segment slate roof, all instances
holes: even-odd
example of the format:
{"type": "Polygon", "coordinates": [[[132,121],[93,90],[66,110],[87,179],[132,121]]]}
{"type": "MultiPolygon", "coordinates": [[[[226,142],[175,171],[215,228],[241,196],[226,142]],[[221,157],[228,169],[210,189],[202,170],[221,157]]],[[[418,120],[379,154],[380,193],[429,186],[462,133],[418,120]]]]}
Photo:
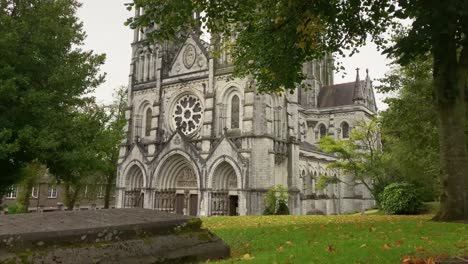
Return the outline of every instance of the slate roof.
{"type": "MultiPolygon", "coordinates": [[[[321,88],[319,93],[318,100],[318,107],[321,108],[340,106],[349,105],[353,105],[354,89],[356,82],[350,82],[346,83],[343,83],[330,86],[325,86],[321,88]]],[[[365,81],[361,81],[361,87],[365,87],[365,81]]]]}
{"type": "Polygon", "coordinates": [[[319,147],[316,146],[305,141],[301,141],[303,142],[300,142],[300,148],[304,150],[318,152],[324,152],[322,151],[321,151],[319,147]]]}

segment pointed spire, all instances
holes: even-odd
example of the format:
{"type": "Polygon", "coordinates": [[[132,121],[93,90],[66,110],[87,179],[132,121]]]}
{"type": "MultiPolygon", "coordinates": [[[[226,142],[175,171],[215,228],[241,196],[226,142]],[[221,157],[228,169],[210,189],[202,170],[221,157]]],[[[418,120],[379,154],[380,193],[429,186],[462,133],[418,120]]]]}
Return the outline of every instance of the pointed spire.
{"type": "Polygon", "coordinates": [[[356,71],[356,80],[354,88],[353,98],[353,102],[356,104],[363,104],[364,102],[364,97],[362,91],[361,83],[359,73],[360,68],[357,68],[356,71]]]}

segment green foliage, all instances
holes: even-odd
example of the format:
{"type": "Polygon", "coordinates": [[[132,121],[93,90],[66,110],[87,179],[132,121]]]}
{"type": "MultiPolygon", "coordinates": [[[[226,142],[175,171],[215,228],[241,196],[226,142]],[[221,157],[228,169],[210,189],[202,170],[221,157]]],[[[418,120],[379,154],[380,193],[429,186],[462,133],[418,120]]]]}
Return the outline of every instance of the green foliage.
{"type": "Polygon", "coordinates": [[[114,99],[113,103],[111,105],[103,107],[103,111],[107,114],[105,116],[106,120],[104,128],[103,127],[98,135],[99,139],[98,152],[100,163],[99,174],[96,175],[100,176],[97,181],[105,185],[104,198],[104,208],[109,208],[109,204],[112,197],[112,193],[114,189],[117,175],[116,165],[118,161],[120,144],[125,137],[125,133],[124,128],[127,122],[125,118],[125,113],[127,105],[127,88],[123,86],[115,90],[114,99]]]}
{"type": "Polygon", "coordinates": [[[264,211],[264,215],[285,215],[289,214],[288,202],[289,198],[289,194],[287,188],[282,185],[276,185],[268,190],[264,198],[264,203],[265,207],[264,211]]]}
{"type": "MultiPolygon", "coordinates": [[[[380,125],[377,120],[373,120],[367,123],[363,121],[359,121],[356,127],[351,131],[349,139],[341,140],[335,140],[330,137],[325,137],[320,140],[319,144],[322,150],[328,153],[335,155],[338,159],[327,166],[330,168],[339,170],[345,175],[353,175],[354,179],[361,183],[377,198],[379,188],[374,187],[381,185],[387,181],[383,169],[383,160],[384,154],[382,150],[382,146],[380,140],[380,125]],[[372,185],[367,183],[372,180],[372,185]]],[[[334,178],[320,177],[318,185],[322,188],[331,183],[335,183],[340,179],[334,178]]],[[[353,184],[352,182],[346,184],[353,184]]]]}
{"type": "Polygon", "coordinates": [[[202,26],[213,36],[221,36],[221,46],[226,47],[233,56],[237,75],[241,76],[252,75],[257,82],[259,92],[274,92],[293,91],[305,77],[301,68],[305,60],[321,59],[335,52],[341,55],[350,50],[354,53],[357,47],[364,45],[370,33],[379,44],[383,42],[379,34],[392,24],[387,12],[394,5],[389,1],[374,1],[371,7],[367,5],[363,7],[359,1],[329,1],[275,0],[209,1],[136,0],[128,4],[129,9],[142,7],[145,11],[142,16],[128,19],[127,24],[132,28],[142,28],[157,24],[160,29],[147,34],[151,41],[177,40],[181,32],[186,32],[202,26]],[[194,18],[193,13],[204,14],[200,19],[194,18]],[[236,41],[231,43],[229,36],[236,36],[236,41]]]}
{"type": "Polygon", "coordinates": [[[87,100],[86,95],[103,82],[103,76],[99,75],[99,67],[104,63],[104,56],[81,50],[85,34],[75,12],[80,5],[76,0],[51,1],[31,0],[18,1],[4,0],[0,4],[0,167],[2,174],[0,181],[0,195],[7,187],[20,180],[21,168],[27,163],[36,159],[47,165],[49,154],[55,151],[59,145],[61,133],[57,133],[57,125],[67,121],[69,117],[68,113],[87,100]]]}
{"type": "Polygon", "coordinates": [[[318,190],[323,190],[330,184],[335,184],[339,182],[339,179],[336,177],[331,177],[323,175],[320,175],[316,184],[315,187],[318,190]]]}
{"type": "Polygon", "coordinates": [[[41,178],[45,175],[46,171],[46,167],[38,162],[37,161],[33,161],[28,163],[22,168],[21,173],[21,181],[19,185],[21,191],[19,193],[17,199],[17,204],[24,208],[29,208],[30,197],[32,192],[33,187],[35,187],[39,182],[41,178]]]}
{"type": "MultiPolygon", "coordinates": [[[[431,59],[424,58],[412,62],[407,66],[399,67],[388,73],[382,81],[382,85],[376,88],[391,95],[385,101],[389,107],[381,113],[382,132],[386,155],[385,168],[387,174],[391,174],[397,181],[404,181],[412,183],[422,189],[424,201],[433,201],[438,195],[440,188],[438,178],[440,169],[439,160],[439,137],[435,107],[433,103],[431,59]]],[[[468,127],[468,119],[466,122],[468,127]]]]}
{"type": "Polygon", "coordinates": [[[9,214],[18,214],[27,213],[27,208],[20,204],[16,203],[16,204],[11,205],[7,207],[8,213],[9,214]]]}
{"type": "Polygon", "coordinates": [[[384,211],[388,214],[417,214],[421,212],[423,208],[422,200],[418,189],[414,185],[407,183],[393,183],[388,185],[380,195],[380,205],[383,211],[384,211]]]}

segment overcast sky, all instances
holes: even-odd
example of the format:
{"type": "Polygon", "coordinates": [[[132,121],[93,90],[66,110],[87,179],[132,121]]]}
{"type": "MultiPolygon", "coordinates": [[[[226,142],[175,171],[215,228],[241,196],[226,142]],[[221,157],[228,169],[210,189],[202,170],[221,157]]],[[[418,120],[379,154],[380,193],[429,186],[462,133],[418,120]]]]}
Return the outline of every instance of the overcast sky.
{"type": "MultiPolygon", "coordinates": [[[[107,73],[106,82],[96,90],[96,96],[99,102],[104,103],[109,103],[112,99],[113,90],[117,87],[128,84],[129,67],[131,56],[130,42],[132,42],[133,34],[131,30],[123,25],[125,21],[132,13],[126,10],[124,4],[130,0],[81,0],[82,5],[77,14],[84,24],[84,28],[87,33],[87,38],[85,42],[85,49],[91,49],[98,53],[105,53],[107,57],[106,63],[101,70],[107,73]]],[[[345,72],[347,73],[343,79],[343,73],[339,73],[335,74],[335,83],[349,82],[355,80],[355,68],[362,68],[361,77],[365,77],[365,69],[368,68],[372,79],[382,78],[389,69],[388,65],[389,61],[377,51],[375,45],[369,44],[361,49],[359,53],[350,58],[343,59],[343,63],[346,68],[345,72]]],[[[378,104],[379,109],[385,108],[385,105],[381,102],[382,96],[377,94],[378,104]]]]}

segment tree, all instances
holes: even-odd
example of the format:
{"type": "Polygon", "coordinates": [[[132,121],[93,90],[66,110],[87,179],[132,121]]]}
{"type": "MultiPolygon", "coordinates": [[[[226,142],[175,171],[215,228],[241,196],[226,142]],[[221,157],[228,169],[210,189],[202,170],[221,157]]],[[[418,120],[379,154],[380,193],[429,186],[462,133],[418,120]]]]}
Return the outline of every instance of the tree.
{"type": "Polygon", "coordinates": [[[360,45],[365,44],[368,36],[389,54],[396,57],[401,65],[405,65],[417,58],[430,53],[433,58],[433,91],[435,95],[434,103],[438,117],[440,156],[440,177],[442,185],[440,210],[434,219],[439,220],[454,221],[468,219],[468,159],[466,145],[465,127],[467,94],[468,56],[468,6],[464,0],[450,0],[446,1],[432,0],[360,0],[352,1],[330,0],[307,1],[299,0],[235,0],[231,1],[153,0],[134,0],[127,8],[145,9],[145,13],[136,18],[131,18],[126,22],[133,28],[145,28],[157,25],[158,30],[148,32],[148,39],[162,41],[169,39],[174,40],[179,33],[204,25],[213,36],[237,36],[235,43],[231,45],[236,68],[236,74],[243,75],[251,74],[257,81],[259,91],[274,92],[293,91],[305,77],[302,71],[302,63],[312,59],[319,59],[330,53],[344,54],[349,49],[352,55],[360,45]],[[408,19],[413,23],[395,42],[388,45],[382,33],[395,28],[398,23],[397,19],[408,19]],[[204,14],[201,18],[192,14],[204,14]]]}
{"type": "Polygon", "coordinates": [[[29,207],[30,199],[33,189],[38,186],[39,181],[43,178],[47,171],[47,168],[43,165],[36,161],[33,161],[28,163],[22,168],[21,173],[21,181],[19,185],[20,189],[18,196],[17,201],[22,212],[27,212],[29,207]]]}
{"type": "Polygon", "coordinates": [[[81,50],[85,34],[75,12],[80,5],[76,0],[47,1],[39,0],[1,0],[0,5],[0,170],[3,174],[0,178],[0,195],[11,185],[20,180],[21,168],[31,161],[35,160],[48,165],[44,157],[54,151],[59,141],[59,134],[51,124],[60,123],[68,116],[61,114],[83,103],[85,96],[102,82],[104,76],[99,74],[99,67],[104,63],[104,56],[81,50]]]}
{"type": "Polygon", "coordinates": [[[290,197],[287,188],[282,185],[276,185],[268,190],[264,197],[264,201],[265,208],[263,214],[266,215],[290,215],[288,204],[290,197]]]}
{"type": "Polygon", "coordinates": [[[127,91],[126,87],[121,87],[116,90],[114,102],[110,105],[101,109],[106,113],[105,118],[105,127],[100,131],[99,153],[101,164],[100,171],[101,178],[100,181],[104,183],[105,187],[104,194],[104,208],[109,208],[109,206],[113,191],[116,183],[117,173],[116,167],[119,156],[119,148],[122,141],[125,137],[124,128],[126,124],[125,113],[127,105],[126,101],[127,91]]]}
{"type": "Polygon", "coordinates": [[[380,193],[390,181],[384,171],[383,168],[384,155],[382,149],[380,131],[380,125],[375,119],[370,122],[359,121],[357,126],[351,131],[349,139],[341,140],[335,140],[330,137],[325,137],[320,140],[319,144],[322,150],[328,153],[333,154],[337,157],[337,161],[331,163],[327,166],[332,169],[338,169],[345,175],[354,177],[351,179],[347,179],[335,177],[329,177],[321,176],[317,185],[318,188],[322,188],[331,183],[335,183],[340,181],[346,184],[351,185],[363,184],[372,194],[378,200],[380,193]]]}
{"type": "Polygon", "coordinates": [[[435,107],[433,103],[433,97],[431,84],[432,78],[432,62],[429,58],[414,60],[408,66],[398,67],[386,75],[382,81],[383,85],[376,88],[382,92],[397,95],[384,99],[389,107],[381,113],[381,117],[383,140],[387,159],[386,173],[391,174],[400,181],[410,182],[422,188],[425,200],[432,201],[440,191],[438,176],[440,170],[437,120],[435,107]]]}
{"type": "Polygon", "coordinates": [[[74,205],[79,199],[82,189],[87,182],[89,182],[89,178],[95,176],[99,171],[101,167],[100,151],[101,137],[99,136],[105,125],[106,116],[102,109],[91,100],[87,105],[72,111],[62,113],[64,117],[60,123],[51,124],[58,136],[57,147],[47,157],[50,172],[64,188],[65,194],[65,204],[68,209],[73,209],[74,205]]]}

